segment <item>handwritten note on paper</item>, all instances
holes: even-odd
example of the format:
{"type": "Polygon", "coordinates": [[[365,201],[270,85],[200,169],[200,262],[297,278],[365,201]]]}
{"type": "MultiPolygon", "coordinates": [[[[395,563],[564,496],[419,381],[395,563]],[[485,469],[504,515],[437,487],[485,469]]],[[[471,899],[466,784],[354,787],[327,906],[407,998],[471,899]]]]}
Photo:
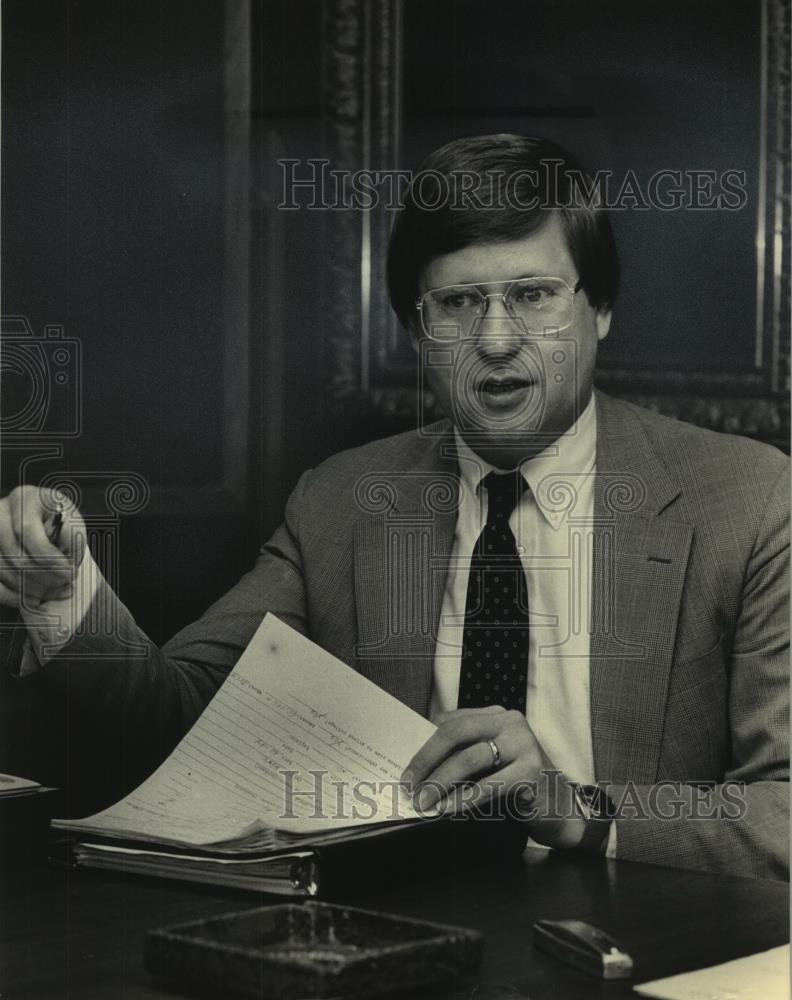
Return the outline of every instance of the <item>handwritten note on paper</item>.
{"type": "Polygon", "coordinates": [[[637,985],[633,989],[641,995],[666,1000],[788,1000],[790,993],[790,949],[788,944],[767,951],[724,963],[716,966],[637,985]]]}
{"type": "Polygon", "coordinates": [[[398,786],[398,778],[415,752],[435,730],[435,726],[269,613],[214,699],[168,759],[138,788],[115,805],[84,820],[57,821],[58,827],[172,843],[205,845],[248,836],[268,827],[303,834],[413,818],[417,815],[398,786]]]}

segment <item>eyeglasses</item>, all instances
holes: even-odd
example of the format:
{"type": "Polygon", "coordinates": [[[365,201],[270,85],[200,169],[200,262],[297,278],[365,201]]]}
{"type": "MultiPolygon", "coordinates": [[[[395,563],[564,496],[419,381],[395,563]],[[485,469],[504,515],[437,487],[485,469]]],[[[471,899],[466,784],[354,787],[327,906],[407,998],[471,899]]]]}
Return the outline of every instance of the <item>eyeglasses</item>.
{"type": "Polygon", "coordinates": [[[482,320],[486,316],[491,298],[500,298],[509,316],[524,334],[550,336],[569,327],[574,319],[574,296],[581,286],[580,281],[573,287],[559,277],[531,277],[511,281],[491,282],[486,287],[502,286],[503,291],[487,293],[478,284],[465,284],[446,286],[425,292],[415,303],[420,316],[423,333],[433,341],[446,342],[469,338],[475,335],[482,320]]]}

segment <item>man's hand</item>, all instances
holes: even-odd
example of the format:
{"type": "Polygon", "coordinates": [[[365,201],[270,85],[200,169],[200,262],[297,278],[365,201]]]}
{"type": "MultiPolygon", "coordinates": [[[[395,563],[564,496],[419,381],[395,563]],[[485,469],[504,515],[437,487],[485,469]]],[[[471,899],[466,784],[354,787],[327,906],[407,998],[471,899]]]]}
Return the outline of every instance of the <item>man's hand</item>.
{"type": "Polygon", "coordinates": [[[31,486],[15,488],[7,497],[0,499],[0,605],[33,608],[50,600],[63,600],[71,597],[74,578],[83,558],[86,542],[85,524],[78,510],[63,496],[53,491],[31,486]],[[62,512],[63,523],[56,542],[52,542],[58,509],[62,512]]]}
{"type": "Polygon", "coordinates": [[[493,706],[442,713],[437,719],[438,729],[413,758],[402,776],[402,782],[411,788],[418,810],[425,811],[438,805],[449,811],[475,806],[479,808],[497,798],[509,813],[525,821],[528,832],[536,841],[552,847],[572,848],[581,844],[587,823],[575,808],[573,788],[547,757],[521,713],[493,706]],[[490,741],[494,742],[498,761],[490,741]]]}

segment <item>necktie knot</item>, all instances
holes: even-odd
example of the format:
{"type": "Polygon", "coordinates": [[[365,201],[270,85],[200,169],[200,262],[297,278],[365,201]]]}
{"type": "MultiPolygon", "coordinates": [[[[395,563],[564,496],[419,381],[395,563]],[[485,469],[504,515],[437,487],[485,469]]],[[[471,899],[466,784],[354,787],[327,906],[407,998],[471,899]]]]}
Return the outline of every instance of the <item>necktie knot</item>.
{"type": "Polygon", "coordinates": [[[487,520],[491,523],[495,518],[508,520],[518,503],[526,487],[526,483],[518,469],[507,473],[490,472],[483,481],[488,497],[488,511],[487,520]]]}

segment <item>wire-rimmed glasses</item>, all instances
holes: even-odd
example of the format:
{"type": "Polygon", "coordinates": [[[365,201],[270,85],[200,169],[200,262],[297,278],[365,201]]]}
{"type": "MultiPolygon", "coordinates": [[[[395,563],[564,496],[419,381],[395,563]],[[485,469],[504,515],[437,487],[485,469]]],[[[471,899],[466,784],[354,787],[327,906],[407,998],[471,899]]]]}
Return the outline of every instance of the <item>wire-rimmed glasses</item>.
{"type": "Polygon", "coordinates": [[[573,287],[561,278],[544,276],[478,284],[462,284],[446,286],[425,292],[416,302],[424,334],[433,341],[445,342],[474,337],[487,312],[490,298],[500,298],[508,315],[526,336],[551,336],[569,327],[574,319],[574,297],[580,286],[580,281],[573,287]],[[500,286],[502,291],[487,292],[482,289],[500,286]]]}

